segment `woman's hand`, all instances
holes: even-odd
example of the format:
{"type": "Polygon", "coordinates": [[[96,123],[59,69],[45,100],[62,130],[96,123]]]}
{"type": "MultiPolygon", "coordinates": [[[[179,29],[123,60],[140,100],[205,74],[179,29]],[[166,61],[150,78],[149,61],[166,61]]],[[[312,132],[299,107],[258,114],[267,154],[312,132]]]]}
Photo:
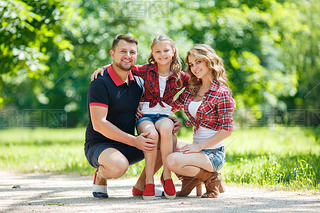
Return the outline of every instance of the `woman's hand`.
{"type": "Polygon", "coordinates": [[[141,112],[142,106],[142,102],[140,102],[137,109],[135,117],[136,117],[136,121],[137,120],[143,116],[143,113],[141,112]]]}
{"type": "Polygon", "coordinates": [[[187,144],[184,146],[179,150],[176,151],[179,152],[180,152],[184,154],[193,153],[197,153],[201,151],[202,150],[199,144],[187,144]]]}
{"type": "Polygon", "coordinates": [[[95,70],[93,74],[91,76],[91,82],[95,80],[98,76],[99,75],[103,76],[104,71],[111,66],[110,65],[109,63],[108,65],[100,67],[99,69],[95,70]]]}

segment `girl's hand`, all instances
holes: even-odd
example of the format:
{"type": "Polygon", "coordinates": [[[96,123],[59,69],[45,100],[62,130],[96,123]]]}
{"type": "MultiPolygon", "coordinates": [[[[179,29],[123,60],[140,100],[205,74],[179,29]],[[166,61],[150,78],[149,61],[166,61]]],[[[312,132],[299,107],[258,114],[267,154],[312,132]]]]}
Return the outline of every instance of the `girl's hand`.
{"type": "Polygon", "coordinates": [[[193,153],[197,153],[201,151],[202,150],[199,144],[187,144],[184,146],[179,150],[176,152],[182,152],[184,154],[193,153]]]}
{"type": "Polygon", "coordinates": [[[98,76],[99,75],[103,76],[104,71],[111,66],[110,65],[109,63],[108,65],[100,67],[99,69],[95,70],[93,74],[91,76],[91,82],[95,80],[98,76]]]}
{"type": "Polygon", "coordinates": [[[142,103],[140,102],[138,106],[137,111],[135,116],[137,120],[143,116],[143,113],[141,111],[142,107],[142,103]]]}

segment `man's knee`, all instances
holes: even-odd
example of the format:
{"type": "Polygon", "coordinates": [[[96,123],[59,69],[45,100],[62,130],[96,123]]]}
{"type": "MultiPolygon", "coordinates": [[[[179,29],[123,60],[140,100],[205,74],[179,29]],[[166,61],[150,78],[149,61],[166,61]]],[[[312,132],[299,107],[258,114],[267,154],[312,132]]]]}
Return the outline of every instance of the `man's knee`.
{"type": "Polygon", "coordinates": [[[104,167],[104,170],[101,171],[103,176],[110,178],[115,179],[122,177],[126,172],[128,170],[129,164],[127,160],[125,161],[118,159],[120,160],[110,162],[103,164],[100,165],[104,167]]]}
{"type": "Polygon", "coordinates": [[[129,163],[125,164],[117,163],[118,164],[113,164],[113,165],[110,169],[111,172],[110,173],[112,178],[116,179],[121,177],[125,174],[128,169],[129,165],[129,163]]]}
{"type": "Polygon", "coordinates": [[[112,178],[116,179],[124,175],[127,170],[128,170],[129,164],[129,163],[126,157],[120,152],[119,151],[112,148],[111,148],[104,150],[100,155],[98,159],[99,164],[104,168],[101,171],[103,177],[112,178]]]}

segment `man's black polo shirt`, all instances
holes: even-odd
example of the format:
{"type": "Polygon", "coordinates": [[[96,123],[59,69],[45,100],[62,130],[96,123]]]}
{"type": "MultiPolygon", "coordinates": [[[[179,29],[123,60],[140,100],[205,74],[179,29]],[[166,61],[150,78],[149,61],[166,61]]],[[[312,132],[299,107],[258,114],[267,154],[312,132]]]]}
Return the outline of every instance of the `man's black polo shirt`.
{"type": "Polygon", "coordinates": [[[113,141],[93,129],[90,113],[90,106],[100,106],[108,108],[108,113],[106,119],[123,131],[133,135],[134,134],[135,120],[135,114],[141,97],[143,93],[143,85],[139,80],[132,75],[131,70],[129,73],[129,84],[125,83],[115,72],[111,65],[103,76],[99,76],[97,79],[90,83],[88,91],[87,101],[87,105],[89,118],[89,122],[87,126],[86,133],[86,137],[85,150],[89,149],[93,144],[98,143],[104,142],[113,141]]]}

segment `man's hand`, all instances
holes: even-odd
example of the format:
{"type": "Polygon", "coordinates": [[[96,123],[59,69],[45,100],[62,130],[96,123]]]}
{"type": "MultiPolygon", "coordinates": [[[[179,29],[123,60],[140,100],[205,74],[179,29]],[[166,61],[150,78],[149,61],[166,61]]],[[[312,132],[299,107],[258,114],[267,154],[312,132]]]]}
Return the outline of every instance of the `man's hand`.
{"type": "Polygon", "coordinates": [[[140,102],[137,108],[136,115],[135,113],[136,120],[137,120],[143,116],[143,113],[141,112],[142,106],[142,102],[140,102]]]}
{"type": "Polygon", "coordinates": [[[173,133],[172,131],[173,134],[178,132],[181,127],[182,124],[180,119],[172,116],[167,117],[172,120],[174,124],[173,133]]]}
{"type": "Polygon", "coordinates": [[[145,152],[152,152],[155,148],[156,150],[157,145],[157,141],[156,141],[152,139],[147,138],[147,136],[151,133],[149,132],[145,132],[147,133],[142,133],[138,136],[136,138],[134,142],[134,146],[141,150],[145,152]]]}

